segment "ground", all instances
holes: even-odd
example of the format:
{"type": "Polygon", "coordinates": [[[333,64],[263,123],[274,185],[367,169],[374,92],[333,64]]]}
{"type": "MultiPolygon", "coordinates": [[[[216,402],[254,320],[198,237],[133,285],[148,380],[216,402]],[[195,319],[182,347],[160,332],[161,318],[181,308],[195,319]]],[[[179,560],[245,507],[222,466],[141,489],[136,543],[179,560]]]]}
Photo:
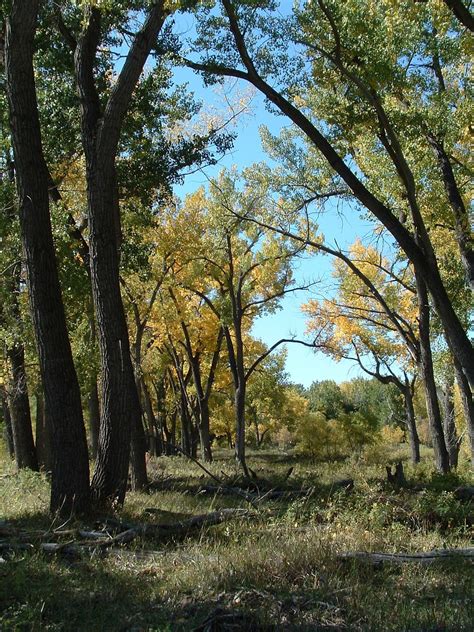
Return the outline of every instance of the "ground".
{"type": "MultiPolygon", "coordinates": [[[[455,476],[441,477],[432,473],[429,453],[416,469],[405,464],[408,488],[397,489],[386,484],[385,466],[352,459],[335,463],[319,463],[274,450],[250,453],[249,462],[256,474],[261,492],[268,489],[310,490],[308,495],[263,500],[254,506],[242,497],[201,491],[204,485],[215,484],[197,465],[181,457],[155,459],[150,462],[153,485],[149,494],[128,493],[125,506],[114,518],[127,523],[171,523],[224,507],[243,507],[249,512],[217,526],[207,526],[180,536],[145,535],[126,545],[74,555],[47,554],[39,549],[41,534],[80,528],[98,529],[105,517],[97,515],[84,522],[63,524],[47,514],[49,488],[45,476],[26,472],[16,474],[7,459],[0,483],[0,511],[5,533],[0,539],[13,544],[31,540],[31,550],[4,551],[0,569],[0,630],[100,631],[261,630],[447,631],[472,631],[474,618],[474,567],[471,560],[456,559],[431,563],[386,563],[375,566],[369,561],[341,558],[341,553],[357,551],[412,552],[472,546],[474,504],[457,500],[453,491],[459,485],[473,484],[466,462],[455,476]],[[353,490],[335,489],[334,481],[354,478],[353,490]]],[[[220,450],[210,468],[213,474],[227,481],[236,474],[230,453],[220,450]]]]}

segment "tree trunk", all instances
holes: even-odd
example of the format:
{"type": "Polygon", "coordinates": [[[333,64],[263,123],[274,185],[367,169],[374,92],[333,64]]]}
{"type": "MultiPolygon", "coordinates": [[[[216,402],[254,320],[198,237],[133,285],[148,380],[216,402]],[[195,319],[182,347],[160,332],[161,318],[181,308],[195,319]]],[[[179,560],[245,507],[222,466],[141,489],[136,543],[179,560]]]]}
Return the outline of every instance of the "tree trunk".
{"type": "Polygon", "coordinates": [[[255,431],[255,434],[256,446],[259,447],[261,443],[260,430],[257,416],[254,411],[253,415],[253,419],[255,431]]]}
{"type": "Polygon", "coordinates": [[[18,469],[28,468],[38,472],[38,464],[35,445],[34,444],[29,401],[24,360],[24,350],[22,345],[15,345],[12,349],[8,350],[7,353],[11,367],[11,374],[12,376],[9,391],[9,407],[11,415],[11,419],[15,457],[18,469]]]}
{"type": "Polygon", "coordinates": [[[445,4],[449,7],[458,20],[467,28],[472,32],[474,32],[474,19],[469,8],[463,3],[463,0],[444,0],[445,4]]]}
{"type": "Polygon", "coordinates": [[[119,287],[119,261],[116,234],[112,227],[116,225],[116,187],[115,170],[112,164],[109,174],[103,169],[93,152],[89,150],[86,154],[87,160],[88,199],[92,282],[102,369],[99,443],[95,470],[92,483],[94,497],[99,503],[113,501],[124,503],[127,482],[132,428],[135,436],[141,413],[131,360],[127,326],[119,287]]]}
{"type": "Polygon", "coordinates": [[[148,488],[148,480],[146,462],[146,453],[147,449],[146,438],[141,417],[141,416],[134,416],[133,423],[131,443],[130,463],[131,469],[131,489],[134,491],[144,490],[148,488]]]}
{"type": "Polygon", "coordinates": [[[68,515],[73,511],[87,510],[89,503],[89,476],[87,446],[82,414],[80,392],[72,357],[56,264],[49,211],[48,186],[48,172],[43,155],[35,89],[33,63],[34,40],[39,2],[35,0],[28,2],[13,0],[6,31],[6,56],[7,88],[20,210],[20,224],[26,264],[30,305],[37,345],[42,383],[44,388],[46,413],[51,424],[52,450],[53,461],[50,509],[68,515]]]}
{"type": "Polygon", "coordinates": [[[190,455],[192,454],[192,439],[191,422],[188,409],[186,400],[185,395],[181,392],[180,412],[181,430],[181,447],[185,454],[190,455]]]}
{"type": "Polygon", "coordinates": [[[205,462],[212,463],[212,453],[210,437],[210,415],[208,402],[206,398],[199,398],[198,427],[202,458],[205,462]]]}
{"type": "Polygon", "coordinates": [[[91,457],[94,461],[97,457],[99,437],[100,427],[100,407],[97,383],[97,376],[95,373],[91,379],[88,400],[88,415],[90,439],[90,449],[91,457]]]}
{"type": "Polygon", "coordinates": [[[455,357],[454,359],[454,364],[456,379],[458,385],[467,431],[469,437],[471,450],[471,463],[474,468],[474,403],[472,393],[467,379],[459,363],[455,357]]]}
{"type": "Polygon", "coordinates": [[[149,432],[154,444],[150,446],[150,453],[154,456],[160,456],[163,452],[163,448],[162,439],[155,415],[153,409],[152,400],[143,376],[140,377],[141,386],[141,391],[143,399],[143,406],[148,422],[149,432]]]}
{"type": "Polygon", "coordinates": [[[419,310],[419,325],[420,357],[420,374],[422,378],[425,392],[427,410],[430,432],[433,445],[436,467],[439,472],[446,473],[449,471],[449,458],[444,437],[442,419],[437,394],[433,368],[430,338],[430,308],[425,284],[416,275],[416,280],[419,310]]]}
{"type": "Polygon", "coordinates": [[[135,37],[104,109],[100,101],[95,78],[96,54],[102,36],[101,11],[97,6],[91,6],[86,11],[83,30],[75,51],[75,71],[82,112],[82,138],[86,161],[92,285],[102,366],[101,415],[97,463],[92,482],[93,494],[99,503],[113,501],[123,503],[126,490],[131,440],[134,436],[134,454],[138,459],[141,412],[131,358],[127,326],[121,295],[119,277],[120,213],[115,163],[123,121],[142,70],[166,17],[164,1],[151,4],[143,27],[135,37]]]}
{"type": "Polygon", "coordinates": [[[166,455],[171,456],[176,454],[176,450],[174,446],[176,445],[176,437],[177,415],[177,411],[174,411],[171,415],[171,427],[169,428],[164,420],[163,429],[165,434],[166,440],[166,455]]]}
{"type": "Polygon", "coordinates": [[[9,408],[7,395],[4,388],[0,386],[0,395],[2,402],[2,412],[3,420],[5,425],[4,432],[5,439],[10,457],[14,458],[15,454],[14,449],[13,439],[10,410],[9,408]]]}
{"type": "Polygon", "coordinates": [[[466,279],[474,292],[474,257],[473,242],[470,218],[459,189],[452,169],[450,160],[446,153],[442,142],[430,135],[429,140],[434,150],[442,176],[447,197],[454,215],[455,235],[459,248],[461,260],[465,271],[466,279]]]}
{"type": "Polygon", "coordinates": [[[420,444],[416,426],[416,421],[413,402],[413,394],[410,385],[406,385],[403,391],[404,400],[406,415],[406,422],[411,452],[411,461],[415,464],[420,462],[420,444]]]}
{"type": "Polygon", "coordinates": [[[460,443],[458,438],[455,420],[454,397],[454,383],[451,374],[441,388],[441,398],[443,409],[443,426],[446,445],[448,451],[450,467],[454,469],[457,468],[460,443]]]}
{"type": "Polygon", "coordinates": [[[45,413],[44,400],[42,391],[38,390],[35,395],[36,403],[36,443],[38,462],[41,469],[47,472],[50,472],[52,463],[51,454],[51,441],[48,423],[45,413]]]}
{"type": "Polygon", "coordinates": [[[245,444],[245,409],[246,387],[244,379],[235,390],[234,399],[236,427],[235,448],[235,458],[242,468],[246,477],[250,477],[246,463],[245,444]]]}

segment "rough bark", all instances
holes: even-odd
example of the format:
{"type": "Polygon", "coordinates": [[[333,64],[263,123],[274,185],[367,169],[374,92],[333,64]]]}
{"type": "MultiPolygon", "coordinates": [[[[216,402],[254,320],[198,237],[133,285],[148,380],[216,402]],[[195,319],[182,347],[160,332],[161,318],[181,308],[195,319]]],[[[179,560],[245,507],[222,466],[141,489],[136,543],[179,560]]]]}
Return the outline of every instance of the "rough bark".
{"type": "Polygon", "coordinates": [[[466,427],[470,442],[471,454],[471,463],[474,468],[474,403],[472,393],[467,379],[459,363],[454,357],[454,365],[457,382],[460,394],[464,417],[466,423],[466,427]]]}
{"type": "Polygon", "coordinates": [[[411,461],[415,464],[420,462],[420,443],[416,425],[416,421],[413,402],[413,393],[410,385],[406,384],[403,392],[406,417],[406,422],[409,440],[411,455],[411,461]]]}
{"type": "Polygon", "coordinates": [[[11,415],[11,419],[15,457],[18,469],[28,468],[37,471],[38,465],[35,444],[34,444],[29,401],[25,366],[23,345],[19,344],[7,351],[11,370],[11,379],[9,391],[9,407],[11,415]]]}
{"type": "Polygon", "coordinates": [[[188,455],[194,456],[192,446],[192,438],[191,421],[187,404],[184,393],[181,393],[180,407],[181,437],[181,447],[184,453],[188,455]]]}
{"type": "Polygon", "coordinates": [[[88,417],[90,441],[90,451],[91,457],[94,461],[97,457],[100,426],[100,407],[97,380],[97,376],[95,373],[91,379],[88,398],[88,417]]]}
{"type": "Polygon", "coordinates": [[[52,462],[51,455],[51,443],[50,432],[45,412],[44,401],[42,390],[38,390],[35,394],[36,404],[36,443],[38,462],[41,469],[47,472],[51,471],[52,462]]]}
{"type": "Polygon", "coordinates": [[[245,384],[241,383],[235,390],[234,397],[234,401],[236,421],[235,450],[235,457],[237,461],[242,467],[245,473],[246,469],[245,440],[245,405],[246,391],[245,384]]]}
{"type": "Polygon", "coordinates": [[[147,443],[141,416],[134,416],[132,422],[133,422],[131,444],[130,462],[131,470],[131,489],[135,491],[148,489],[148,480],[146,462],[147,443]]]}
{"type": "MultiPolygon", "coordinates": [[[[97,48],[101,38],[101,11],[95,6],[88,10],[86,24],[75,49],[75,71],[82,112],[82,137],[86,160],[92,284],[102,366],[101,415],[98,454],[92,484],[94,496],[98,502],[117,501],[122,504],[125,496],[130,452],[131,437],[135,441],[139,433],[138,425],[141,421],[141,412],[131,357],[127,326],[120,290],[119,275],[120,213],[115,162],[122,124],[135,88],[146,60],[166,17],[162,1],[150,6],[144,26],[135,38],[106,105],[102,108],[95,83],[94,70],[97,48]]],[[[134,453],[137,458],[140,444],[135,442],[134,453]]]]}
{"type": "Polygon", "coordinates": [[[147,419],[150,439],[149,452],[154,456],[159,456],[163,454],[163,439],[161,435],[160,429],[158,426],[157,419],[154,413],[151,397],[143,376],[140,376],[140,388],[143,400],[143,408],[147,419]]]}
{"type": "Polygon", "coordinates": [[[39,1],[35,0],[28,2],[13,0],[6,30],[6,57],[7,89],[20,211],[20,223],[26,266],[30,305],[37,346],[47,416],[51,423],[52,449],[52,462],[51,510],[67,514],[88,509],[89,504],[89,477],[87,447],[78,381],[72,358],[56,264],[49,212],[48,185],[48,172],[43,155],[33,70],[33,45],[39,1]]]}
{"type": "Polygon", "coordinates": [[[241,466],[244,473],[247,477],[250,477],[246,463],[245,444],[245,411],[246,389],[246,376],[244,364],[244,353],[241,326],[241,311],[236,303],[237,297],[233,296],[234,327],[235,341],[235,347],[229,330],[225,326],[224,331],[227,346],[230,366],[234,384],[234,408],[236,429],[235,430],[235,443],[234,448],[236,461],[241,466]]]}
{"type": "Polygon", "coordinates": [[[13,437],[11,422],[11,416],[6,392],[2,385],[0,388],[0,396],[2,403],[2,415],[5,426],[4,431],[4,435],[8,451],[11,458],[14,458],[15,454],[14,450],[13,437]]]}
{"type": "Polygon", "coordinates": [[[433,367],[430,339],[430,310],[426,288],[422,280],[417,277],[417,288],[418,298],[419,320],[420,360],[420,373],[422,378],[425,394],[430,432],[433,445],[436,467],[439,472],[446,473],[450,470],[449,461],[449,457],[446,446],[441,415],[437,393],[433,367]]]}
{"type": "Polygon", "coordinates": [[[443,427],[446,445],[449,457],[450,468],[457,469],[460,444],[457,434],[454,403],[454,376],[449,376],[440,390],[440,396],[443,412],[443,427]]]}

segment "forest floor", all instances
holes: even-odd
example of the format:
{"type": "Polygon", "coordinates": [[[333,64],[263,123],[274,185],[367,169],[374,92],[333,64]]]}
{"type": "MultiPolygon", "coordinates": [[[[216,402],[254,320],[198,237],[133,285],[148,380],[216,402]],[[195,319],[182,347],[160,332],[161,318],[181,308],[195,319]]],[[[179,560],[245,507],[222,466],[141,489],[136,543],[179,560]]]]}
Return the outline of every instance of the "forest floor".
{"type": "MultiPolygon", "coordinates": [[[[49,486],[45,476],[26,472],[16,474],[6,458],[0,483],[0,540],[5,544],[0,560],[0,630],[5,631],[167,631],[268,630],[457,632],[474,630],[474,559],[451,558],[432,561],[385,561],[377,564],[367,559],[343,557],[350,552],[416,553],[438,550],[473,547],[474,502],[458,500],[454,490],[461,485],[473,485],[467,462],[455,474],[444,478],[432,473],[429,454],[416,469],[405,463],[407,487],[397,489],[386,482],[385,461],[375,465],[353,460],[330,463],[312,462],[274,450],[249,453],[249,463],[257,477],[257,487],[251,486],[248,497],[203,490],[217,483],[194,463],[178,456],[150,460],[151,493],[128,493],[124,509],[114,515],[115,524],[98,515],[86,522],[61,521],[48,516],[49,486]],[[187,524],[187,518],[226,508],[243,508],[242,514],[217,525],[205,525],[183,534],[150,529],[127,543],[83,548],[77,542],[79,530],[109,529],[105,535],[113,540],[112,524],[118,533],[132,525],[187,524]],[[54,555],[40,544],[49,541],[65,543],[54,555]],[[354,478],[354,489],[338,488],[334,481],[354,478]],[[271,489],[290,491],[287,495],[272,498],[271,489]]],[[[229,485],[236,472],[229,451],[218,450],[210,471],[229,485]]]]}

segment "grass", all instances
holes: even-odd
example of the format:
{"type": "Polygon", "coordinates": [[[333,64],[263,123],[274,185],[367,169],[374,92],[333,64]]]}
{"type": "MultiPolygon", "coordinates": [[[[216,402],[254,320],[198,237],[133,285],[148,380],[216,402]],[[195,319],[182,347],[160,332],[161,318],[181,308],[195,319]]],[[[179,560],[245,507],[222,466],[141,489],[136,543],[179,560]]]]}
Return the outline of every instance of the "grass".
{"type": "MultiPolygon", "coordinates": [[[[473,484],[466,463],[455,476],[441,478],[432,472],[428,455],[420,466],[405,468],[411,488],[395,491],[384,484],[384,464],[356,462],[316,463],[272,450],[250,453],[249,463],[260,479],[295,489],[312,486],[315,492],[308,498],[262,502],[258,515],[214,526],[188,536],[166,541],[141,540],[104,558],[95,556],[73,560],[45,557],[37,551],[22,551],[0,563],[0,630],[102,631],[195,630],[214,614],[213,625],[200,627],[207,630],[289,630],[472,631],[474,618],[474,574],[472,564],[461,560],[424,565],[411,564],[374,566],[359,560],[341,560],[337,554],[346,551],[414,552],[441,548],[472,546],[474,507],[456,500],[451,490],[460,484],[473,484]],[[349,477],[356,479],[353,493],[329,493],[332,481],[349,477]],[[287,482],[283,482],[289,467],[295,468],[287,482]],[[236,619],[226,625],[232,612],[236,619]]],[[[211,482],[196,465],[178,457],[156,459],[150,466],[155,488],[151,494],[130,493],[119,517],[131,522],[164,521],[225,507],[249,506],[241,498],[198,493],[200,485],[211,482]]],[[[5,459],[5,473],[1,481],[0,511],[4,520],[28,530],[50,528],[52,520],[47,511],[49,488],[44,476],[26,472],[15,474],[5,459]]],[[[229,453],[220,450],[211,468],[216,475],[236,473],[229,453]]]]}

